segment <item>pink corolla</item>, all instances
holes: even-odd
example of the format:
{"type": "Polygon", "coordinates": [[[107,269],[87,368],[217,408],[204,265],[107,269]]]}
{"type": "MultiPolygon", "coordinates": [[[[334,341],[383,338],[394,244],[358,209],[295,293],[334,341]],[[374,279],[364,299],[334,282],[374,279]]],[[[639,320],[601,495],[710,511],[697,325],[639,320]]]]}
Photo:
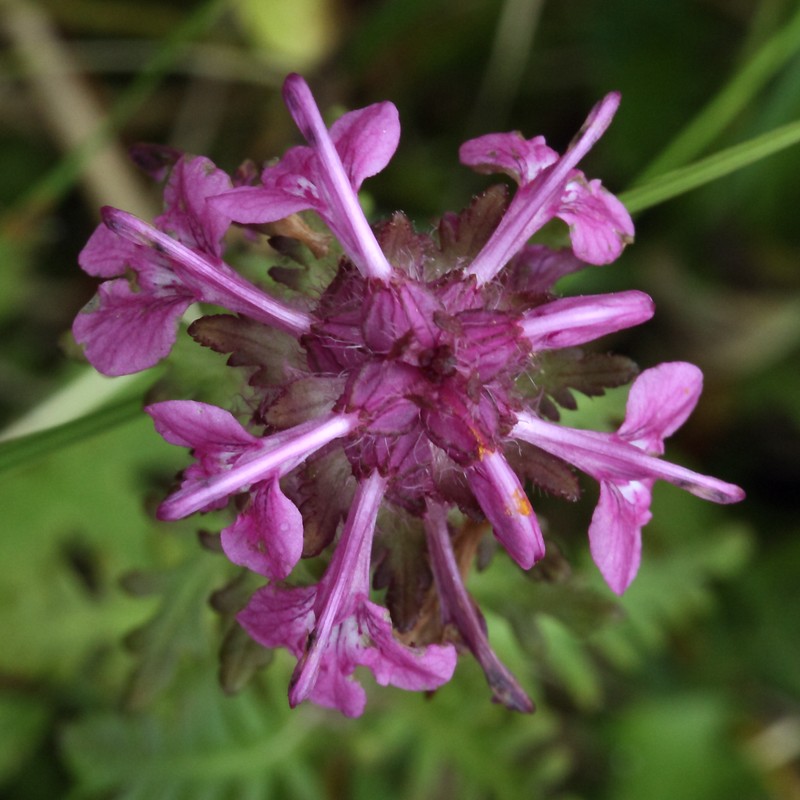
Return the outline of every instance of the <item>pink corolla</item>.
{"type": "Polygon", "coordinates": [[[238,616],[250,636],[267,647],[285,647],[299,660],[289,693],[292,706],[306,699],[356,715],[364,708],[364,690],[351,677],[357,664],[369,667],[379,683],[428,691],[450,679],[456,654],[447,637],[474,652],[497,699],[515,710],[532,710],[531,701],[492,651],[479,613],[469,597],[455,562],[452,512],[488,521],[498,541],[520,567],[527,570],[543,557],[547,546],[525,483],[574,498],[571,464],[601,482],[601,496],[590,529],[591,553],[613,591],[624,592],[638,568],[641,527],[648,521],[652,481],[662,478],[717,503],[735,502],[743,496],[739,488],[662,461],[663,442],[687,417],[700,395],[700,372],[690,365],[668,364],[642,373],[631,390],[626,421],[616,434],[576,430],[556,423],[553,401],[569,405],[571,386],[590,394],[628,382],[635,373],[629,363],[606,357],[599,379],[575,349],[604,335],[643,323],[653,315],[652,299],[638,291],[565,298],[554,297],[554,281],[586,264],[613,262],[634,234],[631,219],[619,200],[575,166],[608,127],[620,100],[613,92],[598,104],[565,154],[559,155],[540,138],[494,133],[463,144],[461,160],[482,172],[505,172],[519,185],[509,202],[505,188],[490,189],[459,214],[445,214],[433,236],[420,235],[400,214],[373,230],[356,195],[364,180],[385,168],[400,140],[396,108],[387,102],[348,113],[327,129],[304,80],[293,74],[284,83],[284,99],[307,144],[290,149],[280,161],[264,168],[257,185],[234,185],[205,159],[180,158],[167,185],[167,209],[153,226],[117,210],[105,210],[105,220],[81,255],[83,268],[108,280],[74,327],[90,361],[109,375],[142,369],[165,355],[174,340],[176,320],[194,300],[224,307],[238,316],[201,318],[190,331],[198,341],[253,369],[248,396],[253,415],[247,428],[227,410],[186,399],[156,403],[147,409],[165,440],[193,450],[196,462],[184,472],[182,484],[159,508],[159,517],[168,521],[220,507],[237,497],[237,516],[220,537],[229,560],[272,579],[238,616]],[[231,222],[257,234],[261,226],[307,210],[320,215],[345,253],[332,280],[315,300],[279,301],[241,277],[223,261],[222,237],[231,222]],[[405,563],[420,564],[418,576],[398,578],[387,591],[387,610],[369,599],[372,545],[392,549],[392,537],[379,531],[381,507],[423,530],[405,563]],[[323,553],[332,550],[324,577],[314,587],[284,584],[301,557],[323,553]],[[438,635],[414,639],[424,596],[401,584],[403,580],[437,593],[438,635]],[[557,252],[528,240],[556,217],[569,225],[572,250],[557,252]],[[550,386],[561,356],[579,382],[550,386]],[[273,345],[277,329],[293,343],[287,350],[273,345]]]}
{"type": "Polygon", "coordinates": [[[387,481],[375,472],[360,483],[336,550],[325,574],[317,586],[286,588],[273,584],[258,590],[238,619],[254,639],[267,647],[285,647],[299,659],[288,692],[292,707],[308,698],[317,704],[338,709],[350,717],[362,714],[366,699],[364,689],[351,676],[357,665],[367,666],[381,685],[389,684],[409,690],[432,690],[447,682],[455,670],[456,652],[452,645],[429,645],[423,649],[405,646],[395,638],[388,611],[369,600],[371,549],[377,516],[387,481]]]}
{"type": "Polygon", "coordinates": [[[222,306],[282,330],[298,334],[306,330],[310,321],[302,311],[288,307],[263,293],[240,276],[221,259],[222,239],[230,222],[205,201],[231,187],[231,179],[204,157],[182,157],[176,162],[165,190],[165,212],[150,225],[126,212],[111,208],[103,208],[103,223],[96,229],[78,258],[82,268],[91,275],[105,279],[97,293],[73,323],[73,336],[84,347],[87,358],[100,372],[112,376],[135,373],[154,365],[169,353],[176,341],[178,320],[192,303],[200,301],[222,306]]]}
{"type": "Polygon", "coordinates": [[[695,366],[685,363],[665,363],[643,372],[635,381],[630,391],[625,421],[616,433],[610,434],[576,429],[547,422],[527,412],[520,413],[511,435],[530,442],[586,472],[600,482],[600,498],[590,525],[589,536],[592,556],[608,584],[617,594],[622,594],[637,574],[641,554],[641,529],[650,519],[651,488],[656,479],[664,480],[705,499],[720,503],[738,502],[745,496],[740,488],[711,477],[702,475],[657,458],[664,453],[663,439],[675,432],[689,416],[698,401],[702,386],[702,374],[695,366]]]}

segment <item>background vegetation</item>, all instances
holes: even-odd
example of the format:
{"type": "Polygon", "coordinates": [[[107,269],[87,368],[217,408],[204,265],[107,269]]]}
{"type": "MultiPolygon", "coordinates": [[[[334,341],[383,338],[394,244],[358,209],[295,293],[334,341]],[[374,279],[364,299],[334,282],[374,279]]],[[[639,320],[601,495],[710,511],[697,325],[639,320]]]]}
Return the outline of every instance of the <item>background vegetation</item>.
{"type": "MultiPolygon", "coordinates": [[[[0,419],[15,439],[0,446],[0,794],[7,799],[82,798],[517,798],[632,800],[800,797],[800,542],[796,487],[800,480],[800,147],[792,147],[702,187],[666,200],[634,193],[636,185],[800,119],[800,15],[794,0],[569,0],[212,0],[5,0],[0,6],[5,46],[0,58],[0,419]],[[568,507],[544,497],[535,500],[572,572],[528,579],[500,558],[469,585],[486,610],[493,642],[538,703],[538,714],[525,718],[493,705],[477,666],[465,656],[454,681],[430,699],[390,689],[372,691],[367,713],[355,722],[307,705],[289,713],[284,699],[291,662],[280,655],[238,695],[226,696],[215,679],[220,635],[237,603],[235,592],[208,598],[234,573],[196,543],[195,523],[157,524],[151,510],[185,457],[163,443],[136,410],[155,375],[110,383],[90,374],[64,332],[95,288],[75,262],[105,203],[148,216],[158,212],[158,191],[126,161],[125,148],[137,141],[159,142],[208,156],[230,171],[244,158],[268,159],[298,140],[277,91],[286,71],[302,71],[329,112],[390,98],[399,106],[404,137],[391,167],[365,187],[376,216],[402,207],[424,229],[441,211],[459,208],[487,182],[457,164],[457,146],[469,135],[516,128],[563,149],[595,100],[614,87],[624,94],[621,113],[584,165],[637,208],[637,242],[614,266],[586,272],[563,286],[569,293],[638,288],[651,293],[659,309],[653,322],[602,345],[634,357],[643,368],[665,360],[691,360],[704,370],[707,385],[697,413],[669,445],[670,457],[746,488],[747,502],[724,510],[659,485],[639,579],[620,603],[603,587],[587,557],[585,533],[592,501],[568,507]],[[24,434],[77,419],[47,434],[24,434]]],[[[578,414],[607,422],[620,414],[625,394],[582,403],[578,414]]],[[[236,670],[225,677],[230,688],[247,676],[236,670]]]]}

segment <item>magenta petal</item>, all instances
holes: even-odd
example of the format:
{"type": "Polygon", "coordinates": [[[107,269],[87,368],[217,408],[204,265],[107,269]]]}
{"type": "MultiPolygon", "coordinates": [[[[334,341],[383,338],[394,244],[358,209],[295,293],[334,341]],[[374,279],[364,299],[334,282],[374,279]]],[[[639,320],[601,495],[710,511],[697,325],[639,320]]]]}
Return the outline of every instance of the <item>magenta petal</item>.
{"type": "Polygon", "coordinates": [[[217,507],[226,498],[274,476],[281,477],[295,468],[312,454],[335,439],[348,434],[355,427],[357,418],[353,415],[330,414],[256,440],[255,444],[241,444],[242,430],[233,441],[221,446],[195,447],[197,463],[185,471],[182,487],[162,502],[158,510],[158,519],[167,520],[179,519],[195,512],[217,507]]]}
{"type": "Polygon", "coordinates": [[[633,481],[626,484],[601,483],[600,498],[593,515],[589,530],[590,549],[593,559],[610,588],[616,593],[621,595],[631,583],[638,571],[641,555],[641,529],[651,518],[650,510],[651,492],[648,482],[633,481]]]}
{"type": "Polygon", "coordinates": [[[138,270],[142,266],[139,251],[135,244],[120,236],[104,224],[100,224],[95,229],[78,257],[79,264],[86,273],[95,277],[112,278],[122,275],[129,265],[138,270]]]}
{"type": "MultiPolygon", "coordinates": [[[[610,123],[619,105],[620,94],[611,92],[594,107],[578,135],[563,156],[545,169],[540,171],[533,180],[521,183],[504,216],[488,241],[467,269],[467,274],[474,275],[480,285],[494,278],[525,245],[532,235],[557,214],[570,213],[568,187],[574,185],[576,176],[582,176],[575,169],[576,164],[597,141],[610,123]]],[[[623,219],[617,212],[621,207],[616,200],[601,212],[593,205],[585,210],[585,217],[592,213],[623,219]]],[[[577,234],[580,246],[574,253],[585,261],[584,252],[591,254],[599,245],[588,248],[581,243],[588,236],[582,228],[577,234]]],[[[599,233],[595,231],[594,239],[599,239],[599,233]]],[[[583,223],[589,220],[581,218],[583,223]]]]}
{"type": "Polygon", "coordinates": [[[387,610],[362,598],[332,633],[316,669],[313,685],[306,695],[299,695],[295,685],[290,693],[290,701],[294,706],[306,696],[314,703],[339,710],[347,716],[356,717],[362,714],[367,697],[361,685],[351,677],[357,666],[366,666],[371,670],[380,685],[393,685],[406,690],[426,691],[438,688],[451,679],[457,660],[455,648],[451,645],[432,645],[422,648],[407,647],[395,639],[387,610]]]}
{"type": "Polygon", "coordinates": [[[664,451],[663,439],[673,434],[686,420],[693,411],[702,391],[703,378],[702,373],[696,366],[682,361],[662,364],[642,372],[632,386],[628,397],[625,420],[616,435],[654,455],[661,455],[664,451]]]}
{"type": "Polygon", "coordinates": [[[461,163],[472,168],[481,173],[490,173],[502,172],[507,174],[520,184],[529,183],[545,168],[555,163],[559,157],[556,152],[546,145],[544,137],[540,136],[527,140],[518,132],[489,134],[465,142],[459,149],[459,156],[461,163]]]}
{"type": "Polygon", "coordinates": [[[230,219],[214,210],[206,201],[209,197],[220,194],[232,188],[231,180],[225,172],[217,168],[208,158],[183,156],[177,163],[172,171],[164,192],[166,211],[154,222],[157,228],[174,236],[186,246],[201,250],[217,257],[221,257],[221,240],[229,225],[230,219]]]}
{"type": "Polygon", "coordinates": [[[334,123],[330,129],[330,134],[352,186],[357,191],[366,178],[374,176],[386,167],[396,151],[400,136],[400,126],[397,108],[391,102],[381,102],[345,114],[334,123]]]}
{"type": "Polygon", "coordinates": [[[249,506],[239,515],[234,523],[223,530],[221,536],[222,547],[227,557],[234,563],[275,580],[282,580],[288,576],[301,557],[303,545],[303,519],[298,509],[281,491],[277,477],[272,478],[253,492],[249,506]]]}
{"type": "MultiPolygon", "coordinates": [[[[341,632],[341,627],[354,612],[356,607],[369,592],[369,568],[371,549],[378,512],[386,489],[386,480],[374,472],[358,484],[336,551],[320,584],[315,604],[316,622],[305,653],[296,668],[292,677],[289,696],[291,706],[297,705],[311,694],[323,663],[330,658],[338,658],[335,647],[341,632]]],[[[340,671],[349,672],[345,653],[340,671]]]]}
{"type": "Polygon", "coordinates": [[[454,625],[482,668],[496,700],[511,709],[524,713],[533,712],[533,705],[513,675],[498,658],[489,644],[484,622],[477,607],[468,594],[462,578],[452,545],[444,506],[429,502],[424,522],[430,560],[439,596],[442,623],[454,625]]]}
{"type": "Polygon", "coordinates": [[[323,661],[317,674],[314,686],[307,698],[312,702],[326,708],[336,709],[346,716],[352,718],[360,717],[366,706],[367,695],[362,685],[349,674],[343,672],[340,665],[333,659],[328,659],[323,661]]]}
{"type": "Polygon", "coordinates": [[[493,528],[495,535],[516,562],[525,569],[529,569],[538,560],[544,556],[545,546],[535,513],[517,477],[501,453],[495,451],[482,454],[482,459],[467,470],[467,478],[470,486],[483,511],[493,528]]]}
{"type": "Polygon", "coordinates": [[[453,645],[430,645],[424,648],[414,648],[405,646],[394,637],[389,613],[386,609],[366,600],[361,607],[358,619],[359,640],[354,649],[353,658],[356,663],[369,667],[380,685],[392,685],[403,689],[415,691],[436,689],[451,679],[456,665],[457,655],[453,645]]]}
{"type": "Polygon", "coordinates": [[[522,322],[523,331],[535,350],[570,347],[591,341],[602,336],[640,324],[650,319],[654,312],[654,303],[648,295],[637,291],[618,292],[620,293],[558,299],[542,305],[525,315],[522,322]]]}
{"type": "Polygon", "coordinates": [[[397,124],[381,129],[386,122],[386,113],[392,106],[383,106],[383,111],[354,112],[357,116],[346,119],[338,133],[342,140],[345,162],[322,119],[309,87],[301,76],[292,73],[284,81],[283,96],[288,108],[314,154],[300,178],[321,201],[314,206],[338,238],[345,251],[364,276],[387,281],[394,271],[384,255],[360,206],[353,180],[366,176],[386,155],[385,144],[394,149],[399,131],[397,124]],[[358,122],[367,125],[365,133],[387,141],[370,142],[354,127],[358,122]]]}
{"type": "Polygon", "coordinates": [[[209,204],[216,212],[242,224],[258,224],[277,221],[297,212],[311,208],[316,205],[300,193],[299,189],[295,192],[279,187],[254,187],[246,186],[225,192],[209,200],[209,204]]]}
{"type": "Polygon", "coordinates": [[[121,278],[104,282],[98,289],[97,295],[75,318],[72,329],[75,340],[83,346],[86,357],[99,372],[111,376],[131,374],[152,367],[169,353],[177,337],[177,322],[193,300],[183,295],[165,293],[162,297],[145,291],[133,292],[126,279],[121,278]]]}
{"type": "Polygon", "coordinates": [[[260,440],[245,430],[230,412],[212,405],[195,401],[171,400],[148,405],[145,410],[153,419],[157,431],[165,440],[174,445],[191,448],[197,451],[206,451],[216,449],[229,451],[257,446],[260,440]]]}
{"type": "Polygon", "coordinates": [[[261,645],[272,648],[285,647],[297,658],[302,654],[308,634],[313,630],[314,618],[313,605],[317,590],[313,587],[284,588],[271,584],[258,590],[251,598],[247,605],[237,616],[237,620],[252,638],[261,645]]]}
{"type": "Polygon", "coordinates": [[[567,186],[556,215],[568,224],[574,253],[580,259],[590,264],[599,265],[610,263],[618,257],[625,245],[632,241],[634,233],[633,223],[623,204],[613,195],[603,188],[599,180],[592,180],[587,184],[580,180],[573,180],[567,186]]]}

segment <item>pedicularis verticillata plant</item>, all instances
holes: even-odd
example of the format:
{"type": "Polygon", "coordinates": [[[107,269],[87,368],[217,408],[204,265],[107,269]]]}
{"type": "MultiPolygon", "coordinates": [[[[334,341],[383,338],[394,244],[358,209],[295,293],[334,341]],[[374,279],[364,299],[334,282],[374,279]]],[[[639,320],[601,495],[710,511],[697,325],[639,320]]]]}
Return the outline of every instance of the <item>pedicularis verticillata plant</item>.
{"type": "MultiPolygon", "coordinates": [[[[419,690],[432,690],[451,679],[459,646],[469,648],[481,664],[496,699],[517,710],[532,710],[532,703],[489,646],[483,622],[462,581],[476,546],[463,519],[487,520],[496,538],[522,570],[531,568],[545,554],[545,542],[525,488],[526,483],[573,500],[579,492],[573,466],[600,482],[600,497],[589,528],[591,554],[613,592],[622,593],[636,575],[654,480],[663,479],[715,503],[741,500],[740,488],[661,460],[663,441],[687,419],[701,394],[702,373],[689,363],[665,363],[639,374],[630,391],[625,420],[615,434],[559,425],[556,403],[570,405],[570,387],[591,395],[632,380],[637,370],[627,358],[582,353],[577,346],[652,317],[653,301],[640,291],[558,299],[552,286],[564,274],[615,260],[634,234],[630,215],[616,198],[575,167],[609,125],[620,100],[613,92],[598,103],[568,150],[560,156],[539,137],[528,140],[516,133],[490,134],[464,143],[460,161],[483,173],[505,173],[519,185],[510,200],[504,186],[491,187],[459,214],[446,213],[432,235],[417,233],[401,213],[372,228],[356,195],[363,181],[386,167],[399,142],[396,107],[384,102],[345,114],[327,129],[304,80],[293,74],[285,82],[283,98],[306,141],[260,172],[245,166],[232,179],[205,158],[172,153],[157,171],[166,175],[165,212],[151,224],[111,207],[79,258],[84,271],[106,280],[72,328],[92,364],[108,376],[147,369],[171,352],[180,318],[193,302],[213,304],[234,313],[201,317],[188,328],[192,338],[248,368],[248,419],[205,403],[182,400],[155,403],[146,409],[167,442],[192,449],[195,460],[157,514],[164,521],[221,508],[237,497],[235,520],[220,533],[227,558],[270,579],[237,616],[242,627],[265,648],[286,647],[298,660],[288,694],[292,706],[307,699],[354,716],[362,713],[366,693],[351,676],[357,664],[369,667],[379,683],[419,690]],[[312,230],[298,213],[311,210],[321,218],[344,251],[329,282],[312,296],[284,292],[279,300],[244,278],[222,259],[230,226],[254,244],[272,222],[272,244],[286,252],[302,244],[322,253],[331,239],[312,230]],[[568,224],[572,248],[558,251],[528,241],[555,216],[568,224]],[[288,580],[301,557],[329,556],[324,574],[316,585],[294,585],[288,580]],[[371,587],[387,588],[387,609],[371,600],[371,587]],[[391,549],[403,551],[403,570],[392,571],[391,549]]],[[[279,268],[272,277],[295,286],[289,270],[279,268]]]]}

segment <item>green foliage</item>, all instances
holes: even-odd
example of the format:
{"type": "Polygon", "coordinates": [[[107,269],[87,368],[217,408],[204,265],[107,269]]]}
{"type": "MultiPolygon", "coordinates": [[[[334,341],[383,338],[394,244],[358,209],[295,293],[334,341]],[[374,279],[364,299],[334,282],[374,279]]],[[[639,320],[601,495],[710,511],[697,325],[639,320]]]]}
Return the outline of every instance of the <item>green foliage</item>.
{"type": "Polygon", "coordinates": [[[0,562],[5,565],[0,578],[0,591],[5,600],[0,607],[0,624],[7,642],[0,655],[0,670],[30,678],[68,678],[88,660],[96,648],[105,646],[139,620],[147,608],[126,598],[114,582],[122,571],[143,563],[152,547],[166,551],[170,541],[154,542],[152,524],[142,508],[148,470],[169,475],[170,464],[177,466],[177,454],[161,446],[146,419],[137,420],[18,469],[0,484],[0,501],[7,530],[15,532],[0,539],[0,562]]]}

